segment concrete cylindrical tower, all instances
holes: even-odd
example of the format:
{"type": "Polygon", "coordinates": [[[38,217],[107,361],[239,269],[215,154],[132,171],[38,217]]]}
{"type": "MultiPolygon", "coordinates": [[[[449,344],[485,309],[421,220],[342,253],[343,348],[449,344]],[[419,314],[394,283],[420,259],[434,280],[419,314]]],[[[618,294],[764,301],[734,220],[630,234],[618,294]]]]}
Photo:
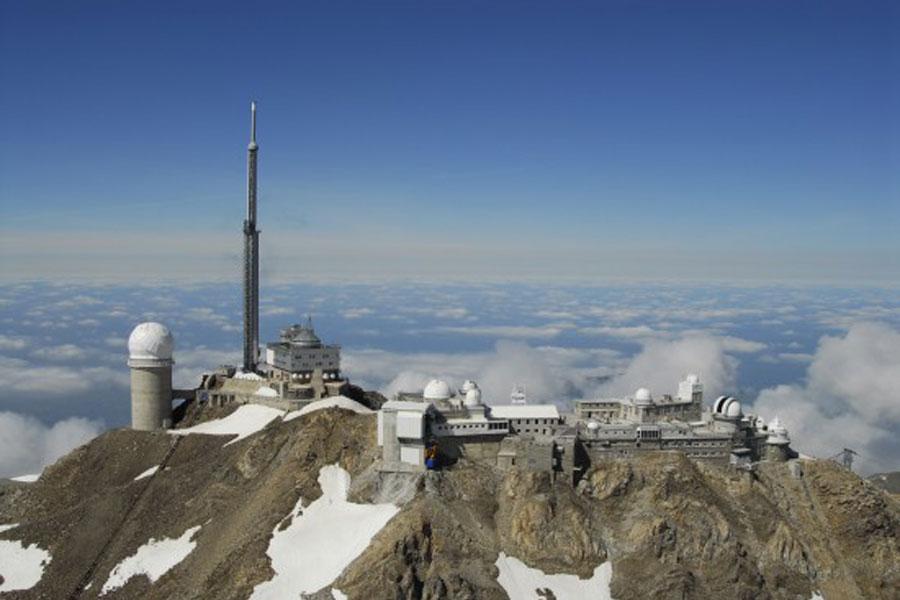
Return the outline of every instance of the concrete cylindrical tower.
{"type": "Polygon", "coordinates": [[[131,386],[132,428],[138,430],[157,430],[172,427],[172,373],[174,340],[170,330],[161,324],[147,321],[136,326],[128,339],[129,358],[127,363],[131,370],[131,386]]]}

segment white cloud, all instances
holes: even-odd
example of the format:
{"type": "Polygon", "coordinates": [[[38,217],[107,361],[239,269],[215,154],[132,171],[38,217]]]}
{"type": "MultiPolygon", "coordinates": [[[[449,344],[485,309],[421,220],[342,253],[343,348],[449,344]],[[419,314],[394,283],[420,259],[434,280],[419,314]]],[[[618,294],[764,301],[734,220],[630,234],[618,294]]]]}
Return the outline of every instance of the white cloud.
{"type": "Polygon", "coordinates": [[[64,344],[60,345],[40,348],[31,353],[33,357],[56,362],[77,361],[85,359],[88,355],[87,351],[73,344],[64,344]]]}
{"type": "Polygon", "coordinates": [[[556,337],[566,330],[573,327],[568,324],[553,324],[541,326],[508,326],[494,325],[472,326],[447,326],[434,328],[432,331],[466,335],[503,338],[540,339],[556,337]]]}
{"type": "Polygon", "coordinates": [[[794,447],[807,453],[827,457],[846,447],[860,451],[862,470],[896,469],[900,463],[900,443],[897,438],[900,415],[900,332],[888,325],[873,323],[857,323],[841,336],[827,336],[822,338],[809,366],[805,384],[763,389],[753,407],[767,419],[778,415],[790,430],[794,447]]]}
{"type": "Polygon", "coordinates": [[[56,423],[50,427],[31,417],[11,412],[0,412],[0,477],[9,477],[40,472],[45,466],[51,464],[74,448],[90,440],[102,431],[102,423],[81,418],[70,418],[56,423]]]}
{"type": "Polygon", "coordinates": [[[598,335],[630,339],[631,338],[643,338],[652,337],[660,333],[645,325],[640,326],[604,327],[588,327],[580,329],[579,333],[586,335],[598,335]]]}
{"type": "Polygon", "coordinates": [[[124,351],[127,345],[127,338],[123,337],[115,336],[105,337],[104,341],[105,345],[115,348],[120,349],[124,351]]]}
{"type": "Polygon", "coordinates": [[[482,388],[486,403],[507,404],[514,385],[525,385],[531,402],[553,402],[565,407],[568,400],[581,396],[585,390],[594,386],[593,378],[610,375],[617,369],[621,360],[617,352],[604,349],[579,349],[544,346],[535,348],[518,341],[503,340],[497,343],[493,351],[472,353],[396,353],[380,350],[364,350],[346,351],[343,358],[344,370],[358,383],[366,387],[378,389],[388,397],[399,391],[416,391],[421,389],[429,379],[436,377],[445,379],[457,388],[467,379],[475,379],[482,388]]]}
{"type": "Polygon", "coordinates": [[[97,385],[116,385],[123,387],[129,386],[129,375],[126,369],[114,369],[107,367],[92,367],[80,368],[57,366],[39,366],[20,359],[0,356],[0,387],[6,391],[53,395],[63,395],[88,391],[97,385]]]}
{"type": "Polygon", "coordinates": [[[223,350],[211,349],[204,346],[198,346],[191,349],[178,350],[175,355],[175,367],[173,371],[173,384],[176,388],[185,389],[196,387],[199,382],[199,378],[202,373],[211,371],[221,365],[227,364],[236,365],[241,361],[241,352],[234,350],[223,350]]]}
{"type": "Polygon", "coordinates": [[[24,338],[18,337],[13,337],[0,334],[0,350],[20,350],[24,349],[28,346],[28,342],[24,338]]]}
{"type": "Polygon", "coordinates": [[[693,334],[676,340],[653,340],[646,342],[641,352],[633,358],[621,374],[602,386],[598,392],[607,395],[621,395],[630,394],[640,387],[648,387],[652,393],[659,395],[676,391],[678,382],[688,373],[695,373],[700,376],[704,386],[704,393],[707,398],[729,391],[733,392],[738,361],[726,352],[748,346],[736,343],[733,339],[710,335],[693,334]]]}
{"type": "Polygon", "coordinates": [[[363,307],[364,308],[353,308],[345,310],[340,314],[346,319],[356,319],[364,317],[373,313],[374,312],[372,309],[363,307]]]}
{"type": "Polygon", "coordinates": [[[737,353],[755,353],[766,349],[767,345],[763,343],[744,339],[732,336],[718,336],[718,338],[721,342],[725,351],[737,353]]]}
{"type": "Polygon", "coordinates": [[[784,361],[790,362],[794,362],[805,363],[810,362],[814,359],[814,355],[806,353],[779,353],[778,358],[784,361]]]}

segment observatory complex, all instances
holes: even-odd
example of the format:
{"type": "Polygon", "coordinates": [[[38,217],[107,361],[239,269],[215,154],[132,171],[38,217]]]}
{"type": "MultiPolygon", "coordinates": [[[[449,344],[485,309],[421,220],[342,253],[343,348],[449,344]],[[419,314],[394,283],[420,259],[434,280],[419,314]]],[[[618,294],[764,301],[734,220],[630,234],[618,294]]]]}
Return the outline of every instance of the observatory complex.
{"type": "MultiPolygon", "coordinates": [[[[523,388],[515,388],[508,404],[488,404],[476,382],[467,380],[457,391],[446,381],[434,378],[420,391],[398,393],[378,409],[377,438],[382,452],[381,471],[417,471],[451,465],[462,459],[487,463],[501,469],[514,468],[549,472],[575,482],[594,464],[656,452],[677,451],[693,459],[750,469],[760,461],[784,461],[794,457],[788,433],[777,417],[770,423],[755,415],[744,413],[741,403],[733,397],[721,396],[710,406],[703,405],[703,387],[699,377],[691,373],[678,383],[676,394],[656,396],[644,387],[627,397],[579,400],[568,415],[560,412],[556,404],[528,404],[523,388]]],[[[295,411],[316,400],[346,393],[350,386],[341,369],[341,347],[323,343],[310,320],[284,328],[278,341],[268,343],[261,358],[259,340],[259,231],[257,227],[257,177],[256,104],[252,102],[247,174],[247,210],[243,225],[243,359],[241,367],[226,365],[203,375],[197,389],[173,390],[172,374],[175,340],[168,328],[154,321],[137,325],[128,341],[133,429],[150,431],[171,428],[173,400],[182,399],[215,406],[254,403],[295,411]]]]}

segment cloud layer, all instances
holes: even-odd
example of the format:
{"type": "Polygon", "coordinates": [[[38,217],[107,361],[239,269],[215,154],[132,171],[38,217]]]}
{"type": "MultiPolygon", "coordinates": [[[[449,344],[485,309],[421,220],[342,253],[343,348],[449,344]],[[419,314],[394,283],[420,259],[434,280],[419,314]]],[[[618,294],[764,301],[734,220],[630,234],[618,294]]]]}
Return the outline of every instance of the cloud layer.
{"type": "Polygon", "coordinates": [[[897,426],[900,421],[900,331],[888,325],[877,323],[854,324],[844,335],[822,337],[808,370],[805,384],[782,385],[762,391],[754,405],[756,410],[769,418],[778,415],[790,430],[794,446],[802,451],[821,457],[834,455],[846,446],[860,452],[860,470],[866,472],[895,469],[900,465],[900,443],[897,439],[897,426]]]}
{"type": "Polygon", "coordinates": [[[11,412],[0,412],[0,477],[12,477],[20,475],[38,473],[45,467],[78,446],[84,444],[102,431],[103,423],[82,418],[70,418],[56,423],[49,427],[34,418],[11,412]]]}

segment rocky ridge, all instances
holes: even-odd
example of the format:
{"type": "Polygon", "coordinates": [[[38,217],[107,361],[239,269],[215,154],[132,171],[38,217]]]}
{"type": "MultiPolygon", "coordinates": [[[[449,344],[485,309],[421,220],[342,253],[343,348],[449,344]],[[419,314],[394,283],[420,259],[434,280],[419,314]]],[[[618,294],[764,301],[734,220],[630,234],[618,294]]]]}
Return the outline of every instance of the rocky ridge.
{"type": "MultiPolygon", "coordinates": [[[[567,573],[586,578],[604,561],[612,564],[611,596],[619,600],[662,598],[810,599],[815,592],[828,599],[896,598],[900,579],[898,499],[833,463],[818,460],[764,465],[753,474],[693,462],[676,453],[598,465],[575,487],[546,473],[503,471],[463,460],[451,470],[417,475],[379,474],[374,416],[330,408],[284,422],[278,420],[254,435],[226,447],[227,438],[205,435],[174,436],[163,432],[110,431],[48,467],[38,482],[0,487],[0,524],[19,524],[0,533],[0,539],[38,545],[52,555],[39,582],[29,589],[4,593],[3,598],[98,598],[113,569],[150,539],[175,538],[200,525],[189,555],[154,581],[140,574],[102,598],[245,599],[274,573],[267,551],[274,530],[288,526],[297,501],[311,502],[323,494],[316,479],[324,466],[338,464],[353,476],[349,499],[356,503],[395,502],[401,509],[333,583],[308,597],[332,599],[332,587],[350,598],[497,599],[509,597],[498,579],[497,559],[502,552],[548,574],[567,573]],[[156,465],[156,473],[135,479],[156,465]]],[[[185,424],[225,415],[229,409],[187,410],[185,424]]],[[[551,590],[536,590],[534,597],[552,598],[551,590]]]]}

